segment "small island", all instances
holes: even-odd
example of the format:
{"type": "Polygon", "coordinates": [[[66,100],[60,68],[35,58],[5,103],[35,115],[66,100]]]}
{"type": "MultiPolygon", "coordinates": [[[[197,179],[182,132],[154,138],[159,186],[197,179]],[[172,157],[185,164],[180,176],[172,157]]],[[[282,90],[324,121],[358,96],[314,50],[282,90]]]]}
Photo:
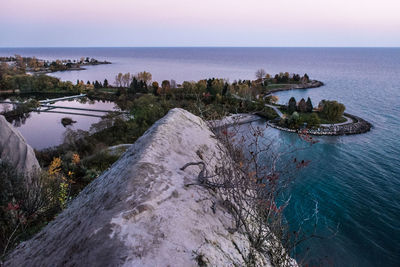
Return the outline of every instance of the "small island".
{"type": "Polygon", "coordinates": [[[87,57],[82,57],[79,59],[74,60],[68,59],[59,59],[51,61],[48,60],[38,59],[35,57],[23,57],[19,55],[7,57],[0,57],[0,63],[4,63],[9,64],[15,67],[20,70],[24,70],[29,73],[42,74],[50,73],[60,71],[85,70],[84,66],[96,65],[107,64],[111,64],[111,62],[105,61],[100,61],[96,59],[87,57]]]}

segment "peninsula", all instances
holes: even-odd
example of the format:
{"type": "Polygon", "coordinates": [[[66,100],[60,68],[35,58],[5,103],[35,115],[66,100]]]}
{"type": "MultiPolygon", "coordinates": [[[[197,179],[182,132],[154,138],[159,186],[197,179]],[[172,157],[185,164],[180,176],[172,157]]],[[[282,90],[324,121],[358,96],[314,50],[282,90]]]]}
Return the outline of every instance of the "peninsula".
{"type": "Polygon", "coordinates": [[[85,70],[84,66],[107,64],[111,64],[111,62],[105,61],[100,61],[96,59],[87,57],[82,57],[79,59],[72,60],[70,59],[60,59],[49,61],[51,60],[38,59],[35,57],[23,57],[19,55],[7,57],[0,57],[0,63],[5,63],[16,68],[16,69],[23,70],[29,73],[42,74],[50,73],[60,71],[85,70]]]}

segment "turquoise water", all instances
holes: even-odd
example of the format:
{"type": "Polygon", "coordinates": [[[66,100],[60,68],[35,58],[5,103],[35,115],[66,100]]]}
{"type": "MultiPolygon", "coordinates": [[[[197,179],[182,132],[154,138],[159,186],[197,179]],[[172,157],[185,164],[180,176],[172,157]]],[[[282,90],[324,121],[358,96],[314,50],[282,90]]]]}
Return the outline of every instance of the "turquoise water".
{"type": "MultiPolygon", "coordinates": [[[[136,72],[145,70],[152,72],[154,80],[173,79],[179,82],[211,77],[222,77],[230,80],[254,78],[254,72],[261,67],[271,74],[287,71],[308,75],[325,83],[324,87],[299,91],[278,92],[281,103],[285,103],[292,95],[298,98],[310,96],[315,105],[322,99],[335,99],[345,104],[348,112],[370,121],[374,126],[371,132],[361,135],[337,137],[317,137],[318,143],[307,149],[298,152],[298,157],[311,160],[311,164],[299,173],[291,189],[292,201],[285,214],[295,229],[298,219],[311,214],[318,207],[318,215],[310,218],[304,226],[311,230],[317,221],[317,233],[329,238],[313,239],[303,243],[299,251],[304,252],[308,246],[311,251],[306,255],[300,255],[299,259],[330,266],[400,266],[400,142],[400,49],[378,48],[41,48],[7,49],[1,48],[0,55],[11,55],[17,53],[28,56],[34,55],[41,58],[77,58],[87,56],[110,61],[115,64],[90,67],[85,71],[56,73],[52,74],[66,80],[103,80],[106,76],[111,82],[117,72],[136,72]],[[337,232],[333,237],[330,229],[337,232]]],[[[296,135],[267,128],[267,134],[281,143],[297,146],[303,145],[296,135]]]]}

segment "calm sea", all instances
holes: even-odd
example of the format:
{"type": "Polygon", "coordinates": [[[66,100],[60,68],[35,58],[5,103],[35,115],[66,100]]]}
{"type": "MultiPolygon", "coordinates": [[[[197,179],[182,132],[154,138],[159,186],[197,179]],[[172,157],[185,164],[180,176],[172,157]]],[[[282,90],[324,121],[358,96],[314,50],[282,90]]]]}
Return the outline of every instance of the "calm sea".
{"type": "MultiPolygon", "coordinates": [[[[325,266],[400,266],[400,78],[400,49],[396,48],[180,48],[26,48],[14,49],[0,48],[0,55],[9,55],[18,54],[48,59],[64,58],[73,59],[87,56],[110,61],[114,64],[89,67],[84,71],[53,73],[64,80],[113,80],[118,71],[134,73],[145,70],[152,72],[154,80],[174,79],[178,82],[213,77],[226,78],[230,80],[254,78],[254,72],[259,68],[263,68],[272,74],[285,71],[303,74],[307,73],[310,77],[323,81],[326,85],[320,88],[301,91],[290,91],[278,93],[282,104],[292,96],[298,98],[310,96],[316,105],[320,99],[335,99],[345,104],[348,112],[362,117],[372,123],[374,127],[371,132],[361,135],[337,137],[323,137],[317,138],[319,142],[311,147],[298,153],[300,157],[311,160],[311,164],[299,173],[292,187],[292,201],[286,214],[294,229],[299,222],[299,218],[310,217],[302,227],[310,229],[316,224],[317,233],[326,237],[321,239],[317,238],[307,241],[301,245],[302,257],[325,266]],[[304,257],[305,248],[310,248],[310,252],[304,257]],[[311,215],[317,209],[316,215],[311,215]]],[[[302,145],[295,135],[268,128],[267,133],[278,142],[298,146],[302,145]]]]}

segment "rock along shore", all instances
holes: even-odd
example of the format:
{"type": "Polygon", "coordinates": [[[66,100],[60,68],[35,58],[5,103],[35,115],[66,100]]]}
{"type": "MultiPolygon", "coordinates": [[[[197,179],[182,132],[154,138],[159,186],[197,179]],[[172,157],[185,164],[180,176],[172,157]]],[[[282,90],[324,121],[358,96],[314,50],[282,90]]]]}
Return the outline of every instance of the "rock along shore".
{"type": "Polygon", "coordinates": [[[323,136],[321,135],[335,136],[346,135],[359,134],[368,132],[372,128],[372,124],[357,116],[346,113],[343,114],[353,120],[349,124],[334,125],[327,127],[322,127],[315,129],[291,129],[279,126],[271,122],[266,122],[270,127],[289,132],[298,133],[306,133],[312,135],[316,135],[323,136]]]}

